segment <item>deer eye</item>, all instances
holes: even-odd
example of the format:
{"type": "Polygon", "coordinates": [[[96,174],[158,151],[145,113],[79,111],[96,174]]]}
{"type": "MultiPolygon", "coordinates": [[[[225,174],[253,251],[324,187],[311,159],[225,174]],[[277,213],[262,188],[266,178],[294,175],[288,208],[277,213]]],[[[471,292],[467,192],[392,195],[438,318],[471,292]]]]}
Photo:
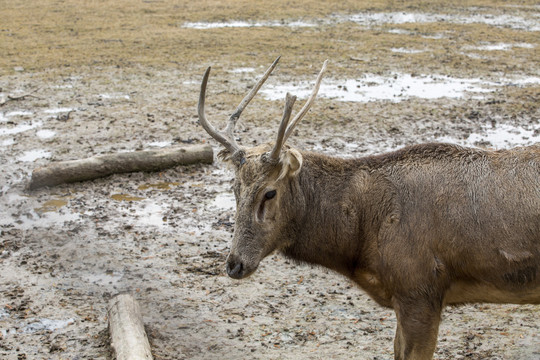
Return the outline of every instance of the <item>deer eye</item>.
{"type": "Polygon", "coordinates": [[[275,197],[277,192],[275,191],[277,190],[272,190],[267,192],[266,192],[264,196],[265,196],[265,199],[269,200],[274,198],[275,197]]]}

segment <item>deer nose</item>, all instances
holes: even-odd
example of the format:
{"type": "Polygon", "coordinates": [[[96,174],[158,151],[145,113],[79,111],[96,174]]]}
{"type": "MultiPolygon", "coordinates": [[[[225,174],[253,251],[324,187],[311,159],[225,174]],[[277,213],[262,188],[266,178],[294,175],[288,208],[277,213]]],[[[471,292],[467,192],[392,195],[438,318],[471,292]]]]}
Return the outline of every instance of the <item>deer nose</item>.
{"type": "Polygon", "coordinates": [[[233,258],[229,258],[227,262],[226,270],[228,275],[232,278],[237,279],[241,279],[244,271],[244,266],[242,262],[233,258]]]}

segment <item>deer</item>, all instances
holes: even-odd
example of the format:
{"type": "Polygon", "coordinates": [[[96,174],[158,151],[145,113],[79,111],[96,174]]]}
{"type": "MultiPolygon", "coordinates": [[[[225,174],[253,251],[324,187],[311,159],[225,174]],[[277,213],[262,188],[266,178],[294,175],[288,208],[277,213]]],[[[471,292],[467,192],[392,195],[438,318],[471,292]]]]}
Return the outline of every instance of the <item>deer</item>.
{"type": "Polygon", "coordinates": [[[287,93],[282,117],[275,141],[251,147],[239,146],[234,135],[234,128],[242,112],[259,90],[279,61],[279,56],[244,98],[230,117],[224,131],[217,131],[205,116],[206,89],[211,67],[203,74],[198,104],[198,119],[205,131],[224,147],[218,156],[234,170],[233,189],[236,201],[235,227],[231,246],[226,262],[226,272],[232,279],[243,279],[254,273],[263,259],[276,251],[297,262],[322,266],[345,276],[362,289],[381,306],[393,309],[397,319],[394,347],[394,359],[432,359],[436,346],[442,310],[445,306],[484,302],[493,303],[540,304],[540,144],[501,150],[491,150],[445,143],[427,143],[407,146],[387,153],[347,159],[297,149],[285,144],[296,125],[307,114],[317,94],[327,65],[325,61],[309,97],[297,115],[291,120],[292,109],[297,97],[287,93]]]}

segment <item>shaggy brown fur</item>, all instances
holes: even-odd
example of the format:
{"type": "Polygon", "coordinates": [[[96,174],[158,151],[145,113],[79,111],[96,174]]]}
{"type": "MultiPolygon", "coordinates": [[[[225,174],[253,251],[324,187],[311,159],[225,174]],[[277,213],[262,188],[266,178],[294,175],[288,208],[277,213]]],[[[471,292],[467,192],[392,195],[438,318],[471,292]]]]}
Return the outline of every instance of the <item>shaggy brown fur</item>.
{"type": "Polygon", "coordinates": [[[245,278],[256,270],[261,260],[275,250],[297,261],[320,265],[336,271],[353,280],[381,305],[395,309],[398,321],[395,343],[395,359],[431,359],[435,349],[441,311],[445,305],[474,302],[519,303],[540,304],[540,145],[497,151],[466,148],[447,144],[428,144],[413,146],[382,155],[346,160],[288,148],[283,149],[279,163],[268,161],[266,154],[273,147],[269,144],[242,151],[242,161],[234,162],[236,177],[234,188],[237,201],[236,228],[227,266],[228,274],[235,278],[245,278]]]}

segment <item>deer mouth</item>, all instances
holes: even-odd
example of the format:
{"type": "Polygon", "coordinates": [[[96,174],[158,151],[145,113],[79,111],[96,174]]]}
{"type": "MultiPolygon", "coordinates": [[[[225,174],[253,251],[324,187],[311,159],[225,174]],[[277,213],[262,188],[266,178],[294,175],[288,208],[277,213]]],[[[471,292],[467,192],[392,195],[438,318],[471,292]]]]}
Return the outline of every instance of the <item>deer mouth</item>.
{"type": "Polygon", "coordinates": [[[247,277],[254,273],[258,267],[258,263],[254,265],[247,263],[243,261],[238,257],[233,255],[229,255],[227,262],[226,269],[227,273],[231,278],[236,279],[242,279],[247,277]]]}

